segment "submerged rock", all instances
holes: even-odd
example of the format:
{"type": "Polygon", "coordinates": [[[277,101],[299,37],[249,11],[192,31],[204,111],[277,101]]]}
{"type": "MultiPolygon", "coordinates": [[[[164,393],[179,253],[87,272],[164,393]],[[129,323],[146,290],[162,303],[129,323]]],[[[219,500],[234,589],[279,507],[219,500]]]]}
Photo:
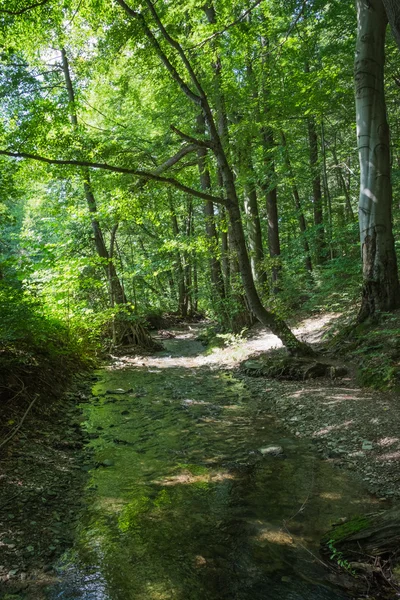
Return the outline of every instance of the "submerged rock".
{"type": "Polygon", "coordinates": [[[282,456],[284,453],[284,449],[280,446],[276,445],[274,446],[270,446],[262,448],[259,449],[259,451],[263,456],[267,455],[274,456],[282,456]]]}

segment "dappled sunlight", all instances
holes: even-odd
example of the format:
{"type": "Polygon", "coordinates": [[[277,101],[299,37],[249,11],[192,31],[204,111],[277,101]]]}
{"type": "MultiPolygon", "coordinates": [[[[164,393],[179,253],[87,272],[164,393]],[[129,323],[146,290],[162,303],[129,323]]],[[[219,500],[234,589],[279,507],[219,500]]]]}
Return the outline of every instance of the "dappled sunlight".
{"type": "Polygon", "coordinates": [[[336,501],[341,499],[342,498],[342,494],[337,492],[322,492],[319,494],[320,498],[321,498],[325,500],[336,501]]]}
{"type": "Polygon", "coordinates": [[[399,461],[400,459],[400,450],[396,452],[382,454],[376,457],[376,460],[380,462],[383,461],[399,461]]]}
{"type": "Polygon", "coordinates": [[[127,501],[121,498],[115,497],[102,497],[97,499],[96,504],[97,509],[101,510],[105,510],[107,512],[120,512],[123,508],[127,501]]]}
{"type": "Polygon", "coordinates": [[[377,445],[383,447],[387,447],[395,444],[400,442],[400,439],[396,437],[386,437],[382,438],[376,442],[377,445]]]}
{"type": "Polygon", "coordinates": [[[339,424],[327,426],[313,433],[313,436],[317,437],[319,436],[323,436],[329,434],[331,431],[343,429],[347,429],[351,426],[355,424],[353,420],[349,420],[339,424]]]}
{"type": "Polygon", "coordinates": [[[236,477],[232,473],[226,472],[209,473],[199,474],[194,474],[189,471],[185,470],[176,475],[167,477],[162,480],[154,480],[154,483],[161,486],[186,485],[190,484],[207,483],[212,483],[221,482],[225,480],[234,480],[236,477]]]}
{"type": "Polygon", "coordinates": [[[281,528],[278,528],[271,525],[267,525],[260,528],[259,532],[253,538],[256,543],[261,543],[265,542],[275,544],[286,546],[293,546],[295,542],[294,540],[294,536],[285,531],[281,528]]]}
{"type": "MultiPolygon", "coordinates": [[[[210,356],[194,355],[200,347],[186,336],[183,344],[195,344],[186,356],[173,355],[184,350],[179,339],[168,340],[169,350],[155,356],[138,359],[137,365],[101,371],[101,379],[93,388],[94,401],[84,405],[86,427],[98,464],[108,466],[92,470],[90,505],[83,519],[80,559],[101,562],[99,578],[104,577],[108,587],[105,599],[130,597],[133,588],[136,597],[152,600],[172,597],[189,599],[242,597],[240,590],[247,594],[250,569],[255,584],[270,591],[270,573],[283,572],[296,582],[310,556],[304,554],[304,547],[318,553],[320,537],[334,519],[339,519],[371,503],[360,494],[357,484],[334,472],[329,464],[319,461],[311,454],[307,443],[297,438],[287,438],[275,425],[261,398],[252,397],[241,381],[205,362],[210,356]],[[277,455],[267,450],[282,447],[277,455]],[[91,546],[93,539],[99,540],[99,546],[91,546]]],[[[318,574],[307,564],[312,579],[318,580],[318,574]]],[[[350,427],[351,422],[343,422],[338,428],[350,427]]],[[[273,385],[267,385],[272,395],[277,391],[273,385]]]]}

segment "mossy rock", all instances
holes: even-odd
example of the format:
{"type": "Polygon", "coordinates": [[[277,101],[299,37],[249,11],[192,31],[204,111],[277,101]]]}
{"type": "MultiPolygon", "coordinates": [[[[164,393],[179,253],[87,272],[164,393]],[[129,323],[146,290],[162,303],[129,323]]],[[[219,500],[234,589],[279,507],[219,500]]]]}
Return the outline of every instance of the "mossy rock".
{"type": "Polygon", "coordinates": [[[370,519],[365,516],[357,516],[350,520],[345,522],[342,524],[334,526],[334,529],[327,533],[322,540],[322,543],[326,543],[331,541],[336,544],[341,542],[350,536],[368,527],[371,523],[370,519]]]}

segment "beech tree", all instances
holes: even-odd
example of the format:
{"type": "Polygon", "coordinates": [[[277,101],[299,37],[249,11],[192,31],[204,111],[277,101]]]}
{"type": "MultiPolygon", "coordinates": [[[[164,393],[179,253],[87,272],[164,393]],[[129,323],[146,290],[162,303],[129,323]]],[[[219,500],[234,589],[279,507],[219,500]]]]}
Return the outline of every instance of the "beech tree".
{"type": "Polygon", "coordinates": [[[357,0],[358,31],[355,64],[357,132],[360,166],[359,222],[363,272],[363,282],[362,303],[358,319],[363,320],[378,311],[390,311],[400,306],[400,292],[396,257],[392,227],[392,193],[389,128],[385,99],[384,80],[385,40],[387,17],[382,0],[357,0]]]}

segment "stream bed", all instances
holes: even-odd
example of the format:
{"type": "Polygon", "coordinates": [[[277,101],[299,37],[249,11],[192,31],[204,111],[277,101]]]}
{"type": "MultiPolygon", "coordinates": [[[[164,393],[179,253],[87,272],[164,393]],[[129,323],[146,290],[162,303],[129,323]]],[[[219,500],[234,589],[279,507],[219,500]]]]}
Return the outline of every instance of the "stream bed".
{"type": "Polygon", "coordinates": [[[338,600],[350,597],[331,583],[333,574],[318,561],[319,539],[334,521],[373,509],[373,502],[351,477],[321,460],[309,444],[288,435],[270,414],[265,399],[254,397],[232,373],[207,364],[201,344],[183,333],[165,343],[166,349],[155,356],[136,360],[121,360],[98,372],[99,378],[93,388],[93,400],[83,405],[84,426],[90,437],[93,454],[85,508],[79,526],[74,548],[63,557],[58,570],[58,582],[46,593],[49,600],[338,600]],[[284,454],[270,454],[270,446],[281,446],[284,454]]]}

